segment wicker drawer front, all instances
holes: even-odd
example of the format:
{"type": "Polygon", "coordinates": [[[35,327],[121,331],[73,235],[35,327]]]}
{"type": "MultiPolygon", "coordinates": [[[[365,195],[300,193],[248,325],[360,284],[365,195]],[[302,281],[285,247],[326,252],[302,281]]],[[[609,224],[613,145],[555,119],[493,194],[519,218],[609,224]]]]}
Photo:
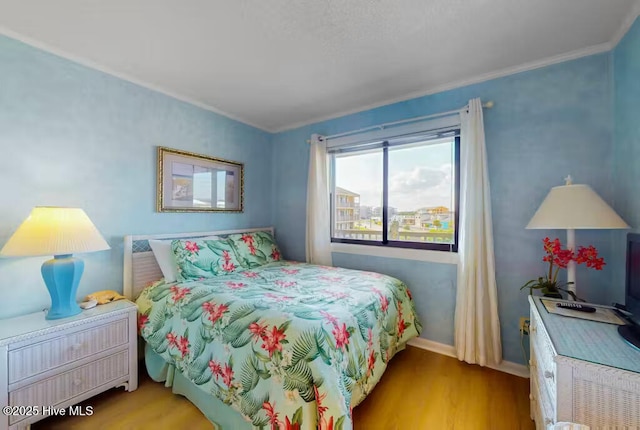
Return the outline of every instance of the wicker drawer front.
{"type": "Polygon", "coordinates": [[[540,355],[537,349],[537,346],[534,342],[531,346],[531,377],[532,381],[535,385],[535,390],[538,394],[536,397],[537,402],[540,406],[543,417],[548,424],[551,420],[555,421],[557,413],[556,408],[555,381],[551,381],[553,382],[554,391],[548,389],[550,379],[548,378],[548,374],[545,375],[545,371],[543,365],[540,365],[540,355]]]}
{"type": "Polygon", "coordinates": [[[555,424],[556,420],[555,413],[553,406],[554,400],[549,397],[549,393],[542,387],[539,385],[537,380],[533,377],[532,382],[533,389],[532,400],[535,406],[534,413],[534,419],[536,423],[536,429],[546,429],[551,425],[555,424]]]}
{"type": "Polygon", "coordinates": [[[557,396],[556,383],[556,366],[552,356],[550,354],[549,350],[545,351],[546,346],[541,346],[539,341],[534,341],[531,346],[531,356],[535,358],[532,360],[534,364],[531,370],[532,376],[536,379],[541,390],[548,393],[550,399],[554,400],[553,405],[557,396]]]}
{"type": "Polygon", "coordinates": [[[535,397],[536,395],[534,390],[530,395],[531,403],[532,418],[534,421],[536,426],[536,430],[544,430],[544,428],[541,409],[535,397]]]}
{"type": "Polygon", "coordinates": [[[21,348],[9,351],[9,380],[10,384],[69,363],[126,343],[128,342],[128,321],[124,318],[107,324],[59,337],[53,338],[21,348]]]}
{"type": "Polygon", "coordinates": [[[555,360],[555,354],[548,335],[545,330],[543,325],[538,323],[536,314],[532,314],[532,321],[534,329],[532,332],[532,342],[531,347],[536,351],[536,372],[539,385],[547,391],[553,400],[557,396],[556,383],[557,372],[555,360]]]}
{"type": "MultiPolygon", "coordinates": [[[[536,430],[544,430],[544,421],[542,418],[543,414],[542,412],[540,403],[538,399],[540,395],[538,387],[534,377],[530,377],[530,392],[529,396],[530,402],[530,411],[532,420],[534,420],[536,426],[536,430]]],[[[533,355],[530,363],[533,367],[533,355]]]]}
{"type": "MultiPolygon", "coordinates": [[[[40,405],[53,406],[112,381],[128,375],[128,349],[69,371],[41,381],[9,393],[9,406],[23,406],[40,405]]],[[[16,416],[10,418],[10,425],[25,417],[16,416]]]]}

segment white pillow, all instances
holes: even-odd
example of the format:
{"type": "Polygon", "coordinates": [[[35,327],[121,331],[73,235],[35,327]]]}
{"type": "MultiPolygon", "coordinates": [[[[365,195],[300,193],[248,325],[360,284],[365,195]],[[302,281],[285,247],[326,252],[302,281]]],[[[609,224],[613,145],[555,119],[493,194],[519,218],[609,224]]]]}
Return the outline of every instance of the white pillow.
{"type": "MultiPolygon", "coordinates": [[[[163,274],[166,283],[176,282],[177,278],[177,264],[171,248],[171,244],[174,239],[168,239],[164,240],[147,240],[153,252],[157,262],[163,274]]],[[[208,237],[195,238],[192,240],[218,240],[219,236],[206,236],[208,237]]]]}

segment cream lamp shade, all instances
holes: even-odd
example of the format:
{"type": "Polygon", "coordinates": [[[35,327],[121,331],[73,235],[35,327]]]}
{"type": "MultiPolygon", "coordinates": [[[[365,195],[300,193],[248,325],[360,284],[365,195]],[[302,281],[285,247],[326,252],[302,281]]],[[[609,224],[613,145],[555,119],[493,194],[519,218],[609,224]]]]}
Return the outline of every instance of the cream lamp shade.
{"type": "Polygon", "coordinates": [[[79,314],[81,310],[75,299],[79,283],[84,270],[84,262],[71,254],[106,250],[110,247],[83,210],[78,208],[50,207],[35,207],[27,218],[18,228],[0,252],[4,256],[21,257],[53,255],[53,259],[44,262],[41,267],[41,274],[51,297],[51,305],[45,319],[64,318],[79,314]]]}
{"type": "Polygon", "coordinates": [[[19,226],[17,230],[1,250],[0,255],[17,257],[22,256],[37,256],[60,255],[98,251],[110,249],[110,247],[83,210],[79,208],[53,207],[35,207],[25,221],[19,226]]]}
{"type": "Polygon", "coordinates": [[[629,228],[625,221],[596,193],[588,185],[580,184],[553,187],[548,194],[528,224],[526,229],[620,229],[629,228]]]}
{"type": "MultiPolygon", "coordinates": [[[[567,229],[567,249],[575,250],[575,229],[624,229],[629,227],[623,219],[593,190],[588,185],[580,184],[572,184],[572,177],[567,176],[565,185],[553,187],[544,200],[526,227],[526,229],[567,229]]],[[[569,261],[567,268],[567,274],[568,290],[576,294],[576,261],[569,261]]]]}

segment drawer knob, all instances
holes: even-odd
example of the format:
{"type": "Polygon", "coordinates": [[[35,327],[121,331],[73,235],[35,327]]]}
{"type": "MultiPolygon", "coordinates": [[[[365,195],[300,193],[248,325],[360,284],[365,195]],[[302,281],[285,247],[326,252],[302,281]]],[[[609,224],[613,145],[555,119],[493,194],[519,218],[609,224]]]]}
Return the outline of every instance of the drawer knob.
{"type": "Polygon", "coordinates": [[[554,376],[553,372],[549,371],[545,371],[544,373],[544,377],[548,379],[553,379],[554,377],[554,376]]]}
{"type": "Polygon", "coordinates": [[[82,379],[77,378],[73,380],[73,384],[74,386],[78,386],[82,384],[82,379]]]}
{"type": "Polygon", "coordinates": [[[71,348],[73,351],[77,351],[81,349],[83,345],[82,343],[76,343],[71,346],[71,348]]]}
{"type": "Polygon", "coordinates": [[[534,399],[535,401],[535,398],[533,394],[531,393],[530,392],[529,399],[533,401],[534,399]]]}

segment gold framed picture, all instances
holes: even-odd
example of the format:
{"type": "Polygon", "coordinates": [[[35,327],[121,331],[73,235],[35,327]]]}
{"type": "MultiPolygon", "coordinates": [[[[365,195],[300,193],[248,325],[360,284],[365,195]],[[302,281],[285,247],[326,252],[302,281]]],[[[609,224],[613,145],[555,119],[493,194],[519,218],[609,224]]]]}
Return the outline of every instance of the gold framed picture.
{"type": "Polygon", "coordinates": [[[157,182],[157,212],[243,212],[244,165],[241,163],[164,147],[158,147],[157,182]]]}

